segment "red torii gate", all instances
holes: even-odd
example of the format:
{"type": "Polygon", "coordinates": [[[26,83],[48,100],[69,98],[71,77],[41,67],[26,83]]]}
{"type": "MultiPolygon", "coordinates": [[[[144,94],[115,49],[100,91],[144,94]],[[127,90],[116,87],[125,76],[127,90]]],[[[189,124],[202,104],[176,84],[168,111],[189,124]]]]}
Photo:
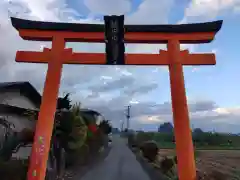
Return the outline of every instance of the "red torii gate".
{"type": "MultiPolygon", "coordinates": [[[[212,41],[222,25],[222,21],[204,23],[175,25],[124,25],[125,33],[124,42],[129,43],[167,43],[167,51],[160,50],[160,54],[125,54],[125,58],[122,64],[127,65],[169,65],[173,117],[176,145],[176,149],[178,161],[178,174],[180,180],[196,180],[196,172],[193,147],[185,89],[184,84],[183,65],[216,65],[215,54],[189,54],[188,50],[180,51],[180,43],[185,44],[191,44],[208,43],[212,41]]],[[[63,64],[120,64],[115,62],[107,62],[105,53],[74,53],[71,49],[65,49],[65,42],[105,42],[105,32],[104,25],[96,24],[55,23],[51,22],[43,22],[26,20],[15,18],[11,18],[12,24],[18,31],[20,36],[25,40],[42,41],[52,41],[52,49],[44,48],[43,52],[35,52],[17,51],[16,58],[16,62],[35,63],[47,63],[48,67],[39,115],[37,123],[29,170],[28,171],[28,180],[44,180],[52,131],[61,76],[62,68],[63,64]]]]}

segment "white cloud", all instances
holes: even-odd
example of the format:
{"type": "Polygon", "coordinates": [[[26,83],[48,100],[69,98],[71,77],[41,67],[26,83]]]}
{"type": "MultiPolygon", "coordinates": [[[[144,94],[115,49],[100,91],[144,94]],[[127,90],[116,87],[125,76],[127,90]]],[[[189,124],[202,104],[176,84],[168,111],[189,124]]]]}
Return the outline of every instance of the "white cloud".
{"type": "Polygon", "coordinates": [[[136,117],[136,118],[140,123],[147,124],[160,124],[166,121],[160,117],[162,116],[154,115],[156,116],[147,116],[143,115],[145,116],[136,117]]]}
{"type": "MultiPolygon", "coordinates": [[[[191,124],[194,128],[198,128],[197,127],[201,128],[205,131],[210,131],[214,130],[220,132],[228,132],[239,133],[240,121],[239,123],[240,115],[240,108],[238,107],[234,107],[232,108],[217,108],[210,110],[205,110],[203,111],[199,110],[194,112],[190,112],[190,116],[191,124]]],[[[134,116],[131,120],[133,125],[137,125],[137,122],[144,125],[153,125],[158,126],[163,123],[166,122],[172,122],[173,124],[172,117],[172,113],[162,114],[159,109],[156,110],[160,112],[159,113],[155,115],[153,115],[155,114],[134,116]]],[[[189,104],[190,108],[193,104],[189,104]]],[[[195,105],[199,103],[198,101],[195,105]]],[[[147,106],[144,108],[148,108],[147,106]]]]}
{"type": "Polygon", "coordinates": [[[227,115],[232,114],[233,115],[240,116],[240,107],[235,107],[231,108],[217,108],[212,111],[215,112],[220,115],[227,115]]]}
{"type": "Polygon", "coordinates": [[[64,18],[65,13],[66,14],[73,14],[77,13],[73,10],[67,8],[65,0],[43,0],[39,1],[23,0],[10,0],[8,5],[9,11],[18,16],[22,17],[24,16],[29,18],[30,19],[46,21],[60,21],[60,18],[64,18]]]}
{"type": "Polygon", "coordinates": [[[121,15],[129,12],[131,8],[131,1],[129,0],[120,0],[122,1],[116,0],[84,0],[84,2],[86,6],[91,12],[93,14],[110,15],[121,15]]]}
{"type": "Polygon", "coordinates": [[[214,54],[218,53],[218,50],[216,49],[212,49],[211,53],[215,53],[214,54]]]}
{"type": "MultiPolygon", "coordinates": [[[[82,12],[76,12],[76,10],[68,8],[65,0],[45,0],[37,2],[29,0],[13,0],[9,3],[2,1],[0,3],[0,20],[1,26],[0,30],[1,34],[0,36],[1,40],[0,51],[1,74],[4,74],[5,78],[0,80],[4,81],[25,80],[29,80],[38,88],[42,88],[46,71],[46,65],[32,64],[23,64],[14,62],[15,54],[17,50],[41,50],[45,47],[50,47],[52,43],[38,42],[33,42],[23,41],[18,35],[16,30],[12,27],[8,17],[8,8],[14,16],[28,19],[50,21],[67,21],[89,23],[102,23],[97,19],[90,18],[81,19],[74,17],[82,12]],[[25,75],[32,73],[30,72],[34,72],[34,75],[30,77],[25,75]]],[[[133,76],[133,71],[136,72],[134,68],[118,67],[118,71],[114,71],[112,67],[100,67],[78,66],[76,67],[65,65],[64,68],[62,80],[62,89],[67,89],[73,86],[76,82],[83,85],[87,82],[91,82],[94,78],[96,82],[101,76],[107,76],[112,77],[113,81],[118,75],[129,76],[133,76]]],[[[133,23],[137,22],[138,24],[140,18],[142,23],[150,22],[146,16],[155,15],[162,18],[154,19],[155,23],[167,22],[167,12],[162,11],[169,9],[171,4],[170,1],[165,1],[161,3],[157,2],[159,7],[163,7],[163,10],[157,12],[155,7],[151,5],[151,3],[144,1],[136,12],[126,16],[126,21],[133,23]],[[152,15],[148,13],[153,13],[152,15]]],[[[94,4],[93,0],[85,1],[93,13],[100,13],[96,11],[102,8],[114,12],[126,10],[130,8],[129,1],[117,1],[113,2],[99,1],[94,4]]],[[[97,44],[77,43],[67,43],[67,47],[72,47],[74,51],[81,52],[104,52],[104,45],[97,44]]],[[[161,49],[162,45],[135,45],[127,45],[127,52],[138,53],[158,53],[159,49],[161,49]]]]}
{"type": "Polygon", "coordinates": [[[239,117],[240,119],[240,108],[238,107],[234,107],[226,108],[220,107],[222,108],[216,108],[212,110],[210,110],[195,112],[191,113],[190,117],[193,119],[195,119],[198,121],[208,121],[204,123],[206,123],[208,122],[210,126],[216,124],[220,124],[233,125],[240,126],[239,117]]]}
{"type": "Polygon", "coordinates": [[[101,76],[100,79],[103,80],[112,80],[113,78],[109,76],[101,76]]]}
{"type": "MultiPolygon", "coordinates": [[[[174,1],[172,0],[149,0],[141,2],[141,3],[136,11],[134,12],[129,13],[131,9],[131,1],[129,0],[120,0],[122,1],[116,0],[84,0],[86,6],[90,9],[92,14],[99,14],[103,15],[108,14],[125,14],[125,23],[128,24],[163,24],[168,22],[168,16],[174,1]]],[[[126,50],[127,52],[132,53],[155,53],[155,54],[159,53],[160,48],[161,49],[166,49],[166,45],[144,44],[136,44],[132,45],[127,45],[126,50]]]]}
{"type": "Polygon", "coordinates": [[[138,104],[140,102],[136,100],[132,100],[128,103],[133,104],[138,104]]]}
{"type": "Polygon", "coordinates": [[[189,4],[187,8],[185,9],[184,18],[179,22],[183,23],[190,22],[188,21],[195,20],[193,21],[202,20],[212,20],[216,18],[221,13],[228,10],[228,11],[232,11],[238,7],[240,6],[240,0],[192,0],[189,4]]]}
{"type": "Polygon", "coordinates": [[[171,9],[174,2],[173,0],[160,0],[162,1],[156,0],[145,0],[147,1],[143,1],[139,6],[136,12],[134,12],[125,18],[127,23],[142,24],[159,24],[168,23],[168,17],[171,9]]]}
{"type": "MultiPolygon", "coordinates": [[[[0,81],[30,81],[37,89],[42,90],[47,68],[46,65],[34,64],[24,64],[14,62],[15,55],[17,50],[40,50],[44,47],[50,47],[51,43],[23,41],[18,35],[17,31],[13,29],[8,17],[8,7],[16,16],[28,19],[51,21],[66,21],[88,23],[102,23],[102,21],[94,18],[94,15],[105,13],[109,14],[122,13],[126,13],[126,22],[133,24],[160,24],[168,22],[168,17],[174,0],[147,0],[143,1],[136,11],[130,13],[132,2],[129,0],[85,0],[85,3],[91,12],[90,16],[83,19],[75,18],[82,13],[68,7],[65,0],[43,0],[39,1],[27,0],[13,0],[10,4],[5,1],[0,1],[0,81]]],[[[142,92],[146,93],[157,87],[156,82],[152,75],[158,75],[159,71],[155,68],[125,67],[117,66],[113,67],[101,66],[80,66],[64,65],[61,88],[61,94],[64,92],[72,92],[72,97],[76,101],[81,101],[86,107],[93,107],[97,109],[109,118],[114,120],[115,124],[119,125],[119,121],[125,118],[124,107],[132,102],[133,124],[140,119],[142,124],[147,123],[154,125],[155,128],[159,123],[172,120],[171,107],[171,103],[165,103],[152,109],[147,106],[156,102],[145,103],[139,100],[142,94],[134,92],[142,92]],[[99,87],[103,85],[105,89],[110,82],[118,81],[121,78],[125,78],[125,83],[128,85],[118,92],[111,91],[106,92],[94,91],[88,87],[99,87]],[[128,80],[133,78],[133,82],[128,80]]],[[[223,108],[215,107],[214,103],[197,100],[189,103],[192,120],[206,126],[203,122],[225,123],[237,123],[236,119],[239,119],[239,108],[223,108]]],[[[166,49],[166,45],[143,45],[136,44],[127,46],[127,52],[134,53],[159,53],[159,49],[166,49]]],[[[105,46],[98,44],[69,43],[66,47],[73,47],[74,51],[103,52],[105,46]]],[[[203,15],[204,8],[209,8],[207,3],[200,5],[189,4],[188,9],[184,14],[188,17],[203,15]]],[[[213,14],[219,13],[220,11],[237,7],[237,1],[226,1],[220,3],[217,10],[214,8],[210,9],[208,13],[214,10],[213,14]]],[[[196,46],[186,45],[181,45],[181,49],[190,49],[190,52],[196,51],[196,46]]],[[[122,85],[115,83],[116,88],[122,85]]]]}

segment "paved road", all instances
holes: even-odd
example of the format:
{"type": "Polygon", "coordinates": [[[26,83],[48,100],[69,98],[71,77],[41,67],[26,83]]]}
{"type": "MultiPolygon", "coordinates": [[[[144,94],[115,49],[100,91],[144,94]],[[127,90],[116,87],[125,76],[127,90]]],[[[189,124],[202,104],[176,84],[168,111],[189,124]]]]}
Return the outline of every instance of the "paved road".
{"type": "Polygon", "coordinates": [[[144,171],[141,166],[136,159],[135,156],[126,145],[126,143],[122,138],[115,136],[113,139],[112,148],[108,156],[104,161],[100,163],[91,170],[86,173],[81,179],[82,180],[149,180],[148,176],[144,171]]]}

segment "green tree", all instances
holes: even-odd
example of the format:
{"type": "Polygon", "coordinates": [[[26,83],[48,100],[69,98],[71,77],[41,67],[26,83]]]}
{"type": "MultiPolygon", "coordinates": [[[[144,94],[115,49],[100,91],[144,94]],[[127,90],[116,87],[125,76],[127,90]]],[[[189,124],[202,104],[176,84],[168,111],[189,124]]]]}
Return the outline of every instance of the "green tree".
{"type": "Polygon", "coordinates": [[[167,133],[172,133],[173,131],[173,127],[172,123],[168,122],[164,122],[166,123],[161,124],[158,129],[158,132],[167,133]]]}
{"type": "Polygon", "coordinates": [[[72,106],[71,103],[70,96],[69,98],[70,94],[71,93],[67,93],[64,97],[59,97],[57,101],[57,109],[62,110],[60,109],[65,109],[70,110],[72,106]]]}
{"type": "Polygon", "coordinates": [[[69,141],[68,145],[70,149],[78,149],[82,147],[85,143],[87,137],[87,133],[88,129],[82,116],[81,115],[81,103],[76,103],[72,106],[71,111],[71,120],[69,121],[72,121],[72,130],[70,134],[69,135],[71,140],[69,141]]]}
{"type": "Polygon", "coordinates": [[[109,120],[102,120],[98,126],[98,127],[103,133],[107,135],[108,134],[110,134],[112,130],[112,126],[110,125],[109,120]]]}

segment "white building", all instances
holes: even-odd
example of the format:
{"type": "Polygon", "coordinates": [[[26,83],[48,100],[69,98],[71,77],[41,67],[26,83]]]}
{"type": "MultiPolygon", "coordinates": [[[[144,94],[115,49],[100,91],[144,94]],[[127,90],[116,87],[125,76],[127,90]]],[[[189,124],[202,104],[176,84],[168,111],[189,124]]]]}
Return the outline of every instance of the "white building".
{"type": "MultiPolygon", "coordinates": [[[[38,110],[40,106],[41,100],[41,96],[35,88],[28,82],[3,82],[5,83],[0,83],[0,116],[11,122],[15,125],[15,131],[20,131],[24,128],[34,128],[35,124],[35,118],[31,119],[30,117],[25,115],[26,110],[38,110]]],[[[31,148],[21,148],[18,153],[14,154],[15,157],[24,158],[28,157],[30,154],[31,148]]],[[[3,129],[0,129],[0,135],[3,134],[3,129]]]]}

